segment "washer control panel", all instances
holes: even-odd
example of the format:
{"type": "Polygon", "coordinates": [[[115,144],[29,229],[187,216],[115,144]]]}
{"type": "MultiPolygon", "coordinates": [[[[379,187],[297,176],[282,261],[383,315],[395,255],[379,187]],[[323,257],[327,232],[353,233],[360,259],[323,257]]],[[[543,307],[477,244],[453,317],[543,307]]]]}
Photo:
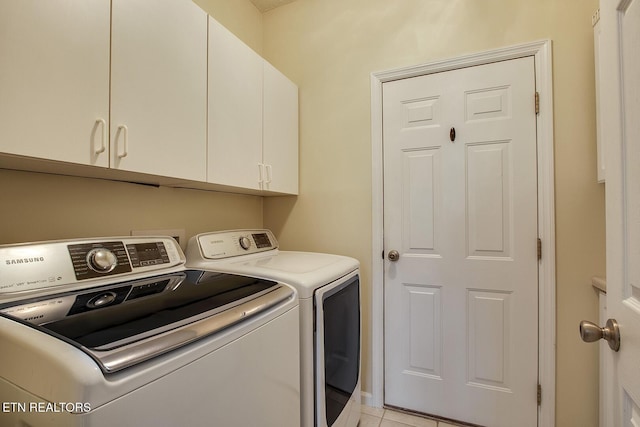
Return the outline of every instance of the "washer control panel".
{"type": "Polygon", "coordinates": [[[253,230],[237,230],[223,231],[199,234],[190,239],[187,248],[187,258],[221,259],[278,249],[278,244],[272,232],[266,229],[257,229],[253,230]]]}
{"type": "Polygon", "coordinates": [[[251,239],[247,236],[241,236],[239,239],[239,243],[241,248],[245,250],[249,250],[251,247],[251,239]]]}
{"type": "Polygon", "coordinates": [[[128,255],[123,242],[121,241],[112,241],[110,242],[95,242],[76,244],[71,244],[67,246],[77,280],[100,277],[105,275],[131,272],[132,270],[128,255]]]}
{"type": "MultiPolygon", "coordinates": [[[[177,242],[172,237],[121,237],[123,238],[90,239],[75,241],[57,241],[0,246],[0,299],[8,298],[12,294],[58,287],[80,283],[86,280],[105,278],[113,276],[140,273],[164,273],[169,269],[184,265],[185,257],[177,242]]],[[[95,300],[96,306],[103,305],[112,298],[106,294],[95,300]]]]}

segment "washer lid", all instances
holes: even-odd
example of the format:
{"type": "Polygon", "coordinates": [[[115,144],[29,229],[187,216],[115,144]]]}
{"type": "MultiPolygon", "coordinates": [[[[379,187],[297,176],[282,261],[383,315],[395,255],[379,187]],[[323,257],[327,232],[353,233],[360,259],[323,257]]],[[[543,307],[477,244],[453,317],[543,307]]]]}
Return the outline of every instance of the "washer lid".
{"type": "Polygon", "coordinates": [[[282,282],[290,285],[296,288],[301,299],[312,297],[314,290],[338,279],[359,268],[359,263],[356,259],[344,256],[320,253],[288,251],[281,251],[277,253],[258,257],[253,256],[209,263],[207,267],[203,262],[198,265],[203,268],[210,268],[231,273],[244,274],[282,282]]]}
{"type": "Polygon", "coordinates": [[[295,292],[289,287],[272,281],[231,274],[194,270],[188,270],[182,273],[152,277],[142,280],[115,283],[111,285],[82,290],[78,292],[44,296],[40,298],[0,305],[0,315],[15,320],[70,343],[94,358],[105,373],[114,372],[144,361],[220,331],[244,320],[257,315],[295,297],[295,292]]]}

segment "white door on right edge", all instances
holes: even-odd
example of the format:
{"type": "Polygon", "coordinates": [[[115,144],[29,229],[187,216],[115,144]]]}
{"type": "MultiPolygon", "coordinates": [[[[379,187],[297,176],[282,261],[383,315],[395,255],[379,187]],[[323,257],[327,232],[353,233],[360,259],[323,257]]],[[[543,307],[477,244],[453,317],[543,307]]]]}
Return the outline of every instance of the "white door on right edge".
{"type": "Polygon", "coordinates": [[[537,180],[534,58],[528,57],[390,82],[383,85],[384,200],[385,294],[385,404],[446,418],[490,427],[537,426],[538,331],[537,180]]]}
{"type": "Polygon", "coordinates": [[[640,427],[640,49],[640,0],[600,0],[601,50],[607,67],[601,67],[600,84],[600,94],[603,98],[603,104],[600,110],[603,128],[607,177],[606,186],[606,223],[607,245],[606,249],[607,299],[607,317],[618,321],[620,336],[620,347],[618,352],[611,351],[606,357],[614,360],[610,379],[614,392],[605,393],[606,407],[606,427],[640,427]]]}

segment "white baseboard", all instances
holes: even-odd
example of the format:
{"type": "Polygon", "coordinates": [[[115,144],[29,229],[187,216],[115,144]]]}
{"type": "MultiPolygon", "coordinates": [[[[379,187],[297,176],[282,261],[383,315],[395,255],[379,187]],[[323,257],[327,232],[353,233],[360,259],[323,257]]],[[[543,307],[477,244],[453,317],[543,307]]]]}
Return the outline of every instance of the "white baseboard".
{"type": "Polygon", "coordinates": [[[374,403],[373,396],[371,393],[362,391],[361,394],[361,401],[362,405],[368,406],[371,407],[376,407],[374,403]]]}

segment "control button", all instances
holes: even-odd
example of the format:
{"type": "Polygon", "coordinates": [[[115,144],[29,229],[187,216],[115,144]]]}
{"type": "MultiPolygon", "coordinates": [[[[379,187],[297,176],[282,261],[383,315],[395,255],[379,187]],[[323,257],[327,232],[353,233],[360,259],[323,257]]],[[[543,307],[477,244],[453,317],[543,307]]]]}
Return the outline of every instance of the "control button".
{"type": "Polygon", "coordinates": [[[250,240],[247,236],[244,236],[239,239],[239,243],[241,247],[245,250],[247,250],[249,249],[251,245],[251,241],[250,240]]]}
{"type": "Polygon", "coordinates": [[[111,271],[115,268],[118,263],[118,260],[116,256],[111,250],[104,248],[95,248],[88,252],[86,259],[88,266],[93,270],[100,273],[107,273],[111,271]]]}
{"type": "Polygon", "coordinates": [[[100,294],[90,299],[87,303],[87,307],[92,308],[99,308],[110,304],[116,299],[117,295],[113,292],[107,292],[103,294],[100,294]]]}

